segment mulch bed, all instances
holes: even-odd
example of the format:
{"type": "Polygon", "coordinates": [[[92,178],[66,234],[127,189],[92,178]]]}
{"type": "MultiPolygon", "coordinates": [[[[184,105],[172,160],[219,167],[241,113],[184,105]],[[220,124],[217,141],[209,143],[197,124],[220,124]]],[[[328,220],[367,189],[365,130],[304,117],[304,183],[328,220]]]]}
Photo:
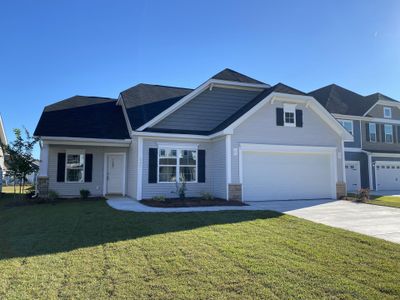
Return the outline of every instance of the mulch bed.
{"type": "Polygon", "coordinates": [[[215,198],[211,200],[205,200],[201,198],[187,198],[184,200],[173,198],[169,198],[164,201],[149,199],[144,199],[139,202],[143,204],[152,207],[162,207],[166,208],[171,207],[194,207],[217,206],[248,206],[244,203],[239,201],[228,201],[223,199],[215,198]]]}

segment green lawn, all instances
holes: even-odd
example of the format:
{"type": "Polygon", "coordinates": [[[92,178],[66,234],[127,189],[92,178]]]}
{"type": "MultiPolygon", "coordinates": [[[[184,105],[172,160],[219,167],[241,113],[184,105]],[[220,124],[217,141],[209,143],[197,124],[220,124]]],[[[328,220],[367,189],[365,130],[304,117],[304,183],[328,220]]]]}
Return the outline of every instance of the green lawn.
{"type": "Polygon", "coordinates": [[[372,204],[386,206],[395,207],[400,208],[400,197],[386,196],[370,196],[371,200],[367,201],[367,203],[372,204]]]}
{"type": "Polygon", "coordinates": [[[400,298],[400,245],[321,225],[273,212],[215,212],[211,213],[153,214],[121,212],[110,209],[104,201],[69,202],[15,207],[5,207],[11,200],[3,198],[0,202],[0,299],[52,299],[57,298],[104,299],[108,298],[155,299],[245,299],[266,298],[279,299],[286,298],[307,299],[391,299],[400,298]]]}

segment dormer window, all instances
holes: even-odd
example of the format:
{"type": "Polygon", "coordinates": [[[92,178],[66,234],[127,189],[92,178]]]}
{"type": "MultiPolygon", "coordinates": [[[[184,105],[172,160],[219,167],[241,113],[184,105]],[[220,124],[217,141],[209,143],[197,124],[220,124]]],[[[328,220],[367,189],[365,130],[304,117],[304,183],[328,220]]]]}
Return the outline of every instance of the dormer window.
{"type": "Polygon", "coordinates": [[[284,126],[293,127],[297,126],[296,125],[296,113],[295,115],[296,108],[296,104],[284,104],[284,126]]]}
{"type": "Polygon", "coordinates": [[[384,107],[384,118],[392,118],[392,109],[389,107],[384,107]]]}

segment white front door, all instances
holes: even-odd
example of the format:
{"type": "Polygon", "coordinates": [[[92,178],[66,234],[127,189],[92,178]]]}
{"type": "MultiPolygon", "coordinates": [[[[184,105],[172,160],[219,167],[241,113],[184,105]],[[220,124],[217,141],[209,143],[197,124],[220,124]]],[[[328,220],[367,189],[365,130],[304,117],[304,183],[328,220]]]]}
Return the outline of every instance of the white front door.
{"type": "Polygon", "coordinates": [[[124,184],[124,155],[122,154],[107,154],[106,157],[106,194],[124,194],[123,188],[124,184]]]}
{"type": "Polygon", "coordinates": [[[377,190],[400,190],[400,162],[380,161],[375,164],[375,171],[377,190]]]}
{"type": "Polygon", "coordinates": [[[356,191],[360,190],[361,186],[360,169],[360,162],[356,161],[346,161],[345,164],[346,175],[346,179],[347,191],[351,192],[352,191],[356,191]]]}
{"type": "Polygon", "coordinates": [[[286,200],[295,199],[308,199],[331,198],[333,193],[332,186],[332,167],[331,162],[332,158],[330,154],[298,153],[277,153],[248,151],[243,153],[243,201],[250,201],[286,200]]]}

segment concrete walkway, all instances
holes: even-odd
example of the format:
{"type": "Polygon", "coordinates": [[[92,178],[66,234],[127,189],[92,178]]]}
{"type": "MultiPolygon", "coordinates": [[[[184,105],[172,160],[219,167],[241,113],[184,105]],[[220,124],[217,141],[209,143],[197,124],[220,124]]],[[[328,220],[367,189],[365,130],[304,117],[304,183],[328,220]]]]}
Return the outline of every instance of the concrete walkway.
{"type": "Polygon", "coordinates": [[[107,203],[112,207],[119,210],[139,212],[158,213],[163,212],[167,213],[174,212],[204,212],[234,210],[271,210],[280,212],[330,226],[344,229],[398,243],[400,243],[400,209],[374,205],[358,203],[354,203],[347,201],[319,200],[272,201],[258,202],[247,202],[248,206],[230,207],[223,206],[215,207],[194,207],[172,208],[158,208],[145,206],[137,201],[129,198],[117,198],[107,200],[107,203]]]}

